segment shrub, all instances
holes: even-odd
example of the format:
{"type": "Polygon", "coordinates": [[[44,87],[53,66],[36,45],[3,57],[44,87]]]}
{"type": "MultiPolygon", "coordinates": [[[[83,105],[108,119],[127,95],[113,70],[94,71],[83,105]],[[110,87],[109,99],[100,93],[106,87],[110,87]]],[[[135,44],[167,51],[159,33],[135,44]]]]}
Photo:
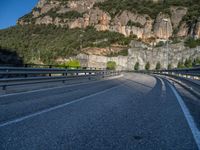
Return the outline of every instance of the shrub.
{"type": "Polygon", "coordinates": [[[168,69],[172,69],[172,64],[168,64],[168,69]]]}
{"type": "Polygon", "coordinates": [[[194,59],[192,63],[192,66],[195,67],[196,65],[200,65],[200,57],[198,57],[194,59]]]}
{"type": "Polygon", "coordinates": [[[200,39],[196,39],[195,41],[195,39],[190,37],[191,38],[187,38],[185,42],[184,41],[185,46],[191,48],[196,48],[194,47],[200,46],[200,39]]]}
{"type": "Polygon", "coordinates": [[[165,45],[166,44],[162,41],[158,42],[160,43],[157,43],[156,47],[161,47],[165,45]]]}
{"type": "Polygon", "coordinates": [[[133,26],[141,28],[145,27],[144,26],[138,22],[134,22],[130,20],[129,20],[127,24],[127,26],[131,26],[132,27],[133,26]]]}
{"type": "Polygon", "coordinates": [[[75,60],[71,60],[65,63],[64,65],[68,68],[72,68],[72,69],[76,68],[80,68],[81,66],[79,61],[74,59],[75,60]]]}
{"type": "Polygon", "coordinates": [[[178,68],[184,68],[185,67],[183,61],[179,61],[177,67],[178,68]]]}
{"type": "Polygon", "coordinates": [[[148,61],[145,66],[145,70],[149,70],[150,68],[150,63],[148,61]]]}
{"type": "Polygon", "coordinates": [[[186,58],[184,65],[186,68],[191,68],[192,66],[192,62],[191,58],[187,59],[186,58]]]}
{"type": "Polygon", "coordinates": [[[160,62],[157,62],[156,67],[156,68],[154,69],[159,70],[161,69],[161,65],[160,62]]]}
{"type": "Polygon", "coordinates": [[[107,69],[110,70],[115,70],[116,68],[116,62],[112,61],[108,61],[107,64],[107,69]]]}
{"type": "Polygon", "coordinates": [[[135,67],[134,65],[134,70],[138,71],[139,69],[139,62],[136,62],[135,67]]]}

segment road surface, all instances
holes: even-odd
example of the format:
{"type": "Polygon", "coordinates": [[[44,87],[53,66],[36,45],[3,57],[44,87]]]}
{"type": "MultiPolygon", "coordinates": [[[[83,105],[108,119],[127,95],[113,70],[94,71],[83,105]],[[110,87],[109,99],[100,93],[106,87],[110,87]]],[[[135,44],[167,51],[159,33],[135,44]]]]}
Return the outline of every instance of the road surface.
{"type": "MultiPolygon", "coordinates": [[[[123,77],[108,80],[96,81],[74,85],[21,93],[0,96],[0,149],[3,150],[68,150],[95,150],[97,149],[108,150],[112,149],[117,150],[156,150],[160,149],[165,150],[198,150],[199,143],[198,124],[192,116],[186,116],[188,112],[185,112],[172,88],[167,81],[163,79],[141,74],[125,73],[123,77]]],[[[198,112],[194,118],[199,119],[198,112]]],[[[194,107],[191,105],[189,110],[194,107]]]]}

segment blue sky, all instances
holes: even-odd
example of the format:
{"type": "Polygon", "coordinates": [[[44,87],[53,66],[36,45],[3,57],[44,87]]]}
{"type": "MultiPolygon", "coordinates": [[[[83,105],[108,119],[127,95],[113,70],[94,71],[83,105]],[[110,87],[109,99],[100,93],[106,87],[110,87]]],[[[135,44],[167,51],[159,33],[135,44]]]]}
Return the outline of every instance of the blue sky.
{"type": "Polygon", "coordinates": [[[17,19],[26,14],[30,12],[35,5],[36,7],[36,3],[37,5],[38,0],[0,0],[0,29],[4,29],[9,27],[12,26],[16,25],[16,23],[17,19]]]}

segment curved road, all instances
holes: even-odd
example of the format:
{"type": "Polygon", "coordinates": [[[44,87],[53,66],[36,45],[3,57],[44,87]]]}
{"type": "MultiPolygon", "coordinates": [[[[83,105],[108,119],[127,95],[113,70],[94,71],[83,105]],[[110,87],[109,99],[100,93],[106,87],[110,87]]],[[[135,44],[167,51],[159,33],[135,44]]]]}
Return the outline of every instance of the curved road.
{"type": "Polygon", "coordinates": [[[141,74],[126,73],[124,76],[116,79],[97,81],[75,85],[54,88],[8,95],[4,96],[0,96],[0,150],[49,150],[54,149],[65,150],[100,149],[104,150],[108,149],[133,150],[156,150],[160,149],[165,150],[198,150],[198,139],[195,139],[194,133],[189,125],[181,107],[172,89],[166,81],[160,78],[150,76],[141,74]]]}

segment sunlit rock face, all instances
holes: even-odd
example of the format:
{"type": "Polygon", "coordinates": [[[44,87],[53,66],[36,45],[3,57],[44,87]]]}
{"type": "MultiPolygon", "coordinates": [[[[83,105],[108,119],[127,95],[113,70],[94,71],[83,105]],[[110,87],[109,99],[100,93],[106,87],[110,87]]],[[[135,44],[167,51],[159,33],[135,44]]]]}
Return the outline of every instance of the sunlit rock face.
{"type": "MultiPolygon", "coordinates": [[[[104,31],[106,30],[118,32],[128,37],[128,36],[133,35],[145,42],[152,42],[152,39],[160,39],[165,40],[170,38],[174,36],[183,37],[192,36],[196,38],[200,38],[199,31],[199,22],[193,25],[189,25],[181,19],[187,14],[187,8],[183,7],[171,6],[169,10],[171,15],[166,14],[160,12],[154,20],[147,14],[139,14],[136,12],[132,12],[125,10],[119,13],[112,17],[107,13],[95,6],[95,3],[106,1],[104,0],[71,0],[67,1],[53,0],[39,0],[38,4],[33,10],[30,15],[29,19],[22,18],[18,20],[18,24],[24,25],[29,24],[53,24],[57,26],[73,28],[85,28],[89,26],[93,26],[99,31],[104,31]],[[64,17],[60,17],[60,14],[64,14],[72,11],[78,13],[83,15],[79,16],[69,19],[64,17]],[[50,16],[53,15],[54,17],[50,16]]],[[[162,0],[152,0],[156,3],[162,0]]]]}
{"type": "Polygon", "coordinates": [[[155,21],[155,23],[153,29],[154,33],[157,38],[163,39],[167,39],[172,36],[173,31],[172,26],[171,20],[170,19],[168,15],[161,13],[157,16],[157,17],[155,21]]]}
{"type": "Polygon", "coordinates": [[[183,61],[189,58],[193,58],[200,57],[200,47],[195,48],[191,49],[186,47],[181,43],[175,44],[170,45],[168,50],[169,52],[168,54],[167,51],[166,47],[150,47],[147,45],[143,43],[135,41],[132,41],[130,45],[131,46],[129,50],[128,51],[128,56],[124,56],[110,57],[102,56],[97,53],[95,55],[93,54],[80,54],[76,56],[76,59],[80,60],[81,64],[86,67],[105,68],[106,68],[106,63],[109,61],[115,61],[117,65],[117,69],[121,70],[133,70],[136,63],[137,62],[139,62],[140,69],[145,69],[145,66],[148,61],[150,64],[150,69],[155,69],[157,63],[160,62],[162,68],[167,68],[168,64],[172,64],[172,67],[176,67],[179,61],[183,61]]]}
{"type": "Polygon", "coordinates": [[[195,27],[194,34],[195,39],[196,38],[200,38],[200,21],[198,22],[197,23],[195,27]]]}

